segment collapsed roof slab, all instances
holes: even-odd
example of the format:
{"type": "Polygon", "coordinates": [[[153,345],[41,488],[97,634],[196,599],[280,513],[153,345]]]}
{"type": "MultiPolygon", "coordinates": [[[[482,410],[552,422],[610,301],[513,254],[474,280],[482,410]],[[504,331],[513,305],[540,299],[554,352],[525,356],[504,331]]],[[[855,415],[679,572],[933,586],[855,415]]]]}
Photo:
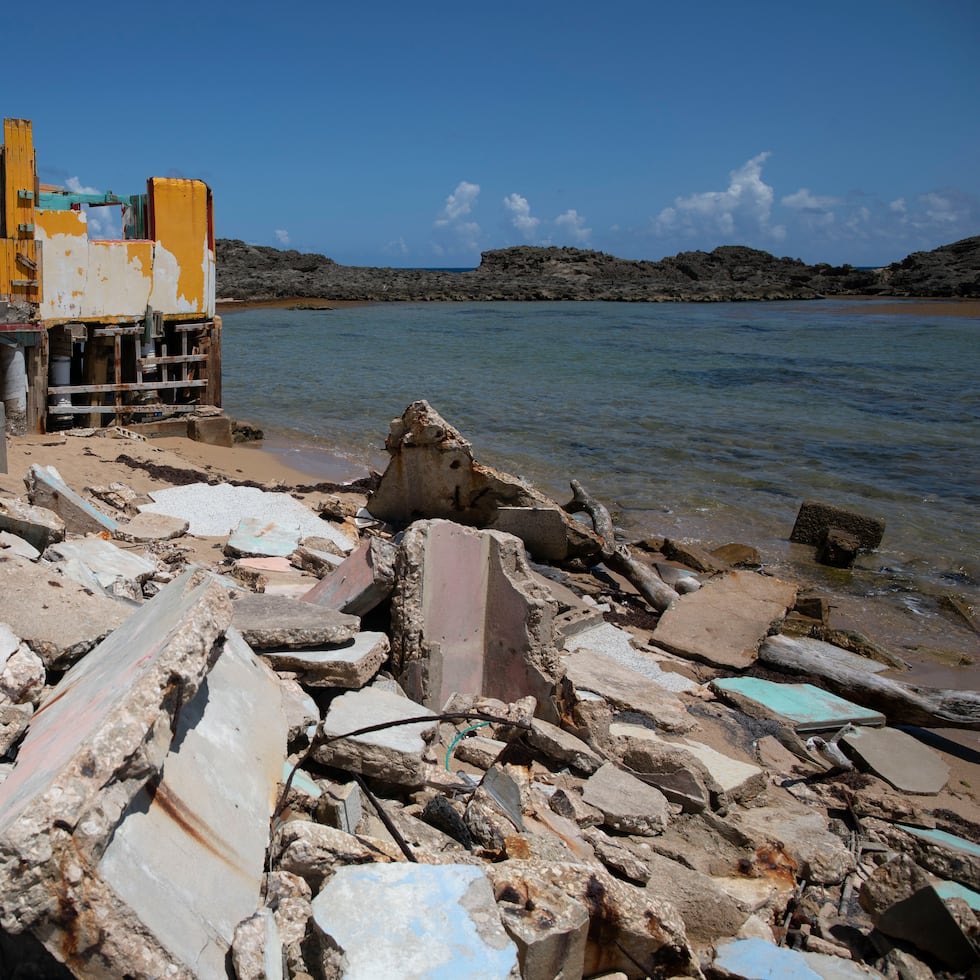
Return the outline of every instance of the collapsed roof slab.
{"type": "Polygon", "coordinates": [[[55,956],[68,964],[77,976],[115,975],[180,976],[182,971],[167,973],[174,961],[97,869],[98,861],[135,794],[159,772],[173,742],[180,711],[196,694],[212,663],[215,645],[231,622],[231,608],[225,590],[212,575],[189,569],[133,614],[66,675],[34,715],[12,771],[0,788],[0,926],[14,934],[30,928],[55,956]]]}

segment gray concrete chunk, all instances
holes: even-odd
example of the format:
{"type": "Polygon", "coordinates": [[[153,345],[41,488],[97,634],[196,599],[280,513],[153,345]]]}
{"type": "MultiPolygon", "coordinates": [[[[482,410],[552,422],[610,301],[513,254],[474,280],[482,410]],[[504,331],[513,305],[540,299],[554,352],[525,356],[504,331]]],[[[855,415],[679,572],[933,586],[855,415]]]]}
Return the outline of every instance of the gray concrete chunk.
{"type": "Polygon", "coordinates": [[[65,523],[59,515],[46,507],[34,506],[20,499],[0,499],[0,529],[16,535],[24,540],[41,552],[51,544],[64,539],[66,531],[65,523]]]}
{"type": "Polygon", "coordinates": [[[401,721],[412,718],[435,718],[434,712],[404,697],[374,688],[366,688],[360,691],[348,692],[333,700],[321,725],[321,730],[313,751],[313,757],[323,764],[370,776],[401,785],[414,786],[420,784],[423,756],[427,744],[435,735],[438,723],[426,721],[399,725],[363,735],[346,737],[346,733],[355,731],[373,724],[401,721]]]}
{"type": "Polygon", "coordinates": [[[789,541],[817,546],[822,542],[828,529],[833,527],[838,528],[856,537],[861,548],[868,550],[876,550],[882,539],[885,528],[884,520],[864,515],[851,510],[813,500],[806,500],[801,504],[789,541]]]}
{"type": "Polygon", "coordinates": [[[940,755],[909,734],[892,728],[877,728],[858,727],[856,731],[844,734],[841,740],[853,756],[857,757],[866,767],[901,792],[913,794],[935,795],[945,787],[950,775],[950,770],[940,755]]]}
{"type": "Polygon", "coordinates": [[[439,709],[453,693],[484,695],[510,703],[530,694],[538,700],[539,712],[548,710],[559,666],[552,628],[555,605],[549,594],[533,580],[520,539],[494,531],[478,531],[447,520],[416,521],[405,533],[398,558],[398,580],[392,600],[392,665],[398,680],[413,699],[439,709]]]}
{"type": "Polygon", "coordinates": [[[229,625],[231,613],[226,593],[211,575],[189,570],[126,620],[107,640],[71,670],[35,713],[12,772],[0,787],[0,924],[10,933],[32,928],[42,941],[80,977],[133,973],[167,976],[174,959],[140,923],[139,918],[98,871],[98,863],[127,806],[146,783],[158,773],[171,746],[179,714],[196,693],[211,664],[213,647],[229,625]],[[65,907],[74,909],[74,917],[64,919],[65,907]]]}
{"type": "Polygon", "coordinates": [[[41,552],[20,535],[7,531],[0,531],[0,553],[7,551],[11,554],[33,561],[40,559],[41,552]]]}
{"type": "Polygon", "coordinates": [[[582,791],[584,802],[603,812],[605,825],[620,832],[651,836],[661,833],[667,826],[669,811],[667,799],[659,790],[642,782],[611,763],[606,763],[585,782],[582,791]]]}
{"type": "Polygon", "coordinates": [[[44,662],[47,668],[65,669],[94,647],[129,617],[134,607],[100,595],[94,595],[75,582],[58,574],[54,568],[15,557],[0,556],[0,593],[3,597],[3,617],[13,630],[44,662]]]}
{"type": "Polygon", "coordinates": [[[141,586],[159,571],[156,562],[133,552],[125,550],[100,537],[91,536],[53,544],[47,549],[44,556],[49,561],[69,561],[74,559],[87,567],[103,590],[120,595],[140,595],[141,586]]]}
{"type": "Polygon", "coordinates": [[[119,526],[119,522],[97,509],[94,505],[67,486],[55,467],[34,465],[30,466],[26,480],[29,498],[34,505],[45,507],[59,515],[64,522],[67,530],[79,534],[107,532],[111,535],[119,526]]]}
{"type": "Polygon", "coordinates": [[[233,623],[249,644],[258,649],[281,647],[300,648],[328,644],[343,644],[353,639],[359,631],[360,620],[356,617],[284,596],[243,593],[236,595],[233,605],[233,623]]]}
{"type": "Polygon", "coordinates": [[[229,556],[238,557],[254,557],[267,556],[284,557],[290,555],[298,545],[301,535],[299,525],[268,520],[263,518],[243,517],[235,528],[224,548],[224,553],[229,556]]]}
{"type": "Polygon", "coordinates": [[[659,727],[671,732],[686,732],[695,727],[695,722],[680,699],[673,693],[635,671],[623,666],[608,658],[596,655],[586,650],[581,650],[563,658],[566,680],[578,692],[591,692],[600,696],[615,708],[636,713],[650,719],[659,727]]]}
{"type": "Polygon", "coordinates": [[[262,655],[275,669],[301,672],[301,683],[308,686],[359,689],[365,686],[377,673],[387,658],[389,647],[388,636],[383,633],[366,631],[358,633],[349,645],[322,648],[275,650],[263,650],[262,655]]]}
{"type": "Polygon", "coordinates": [[[260,904],[269,825],[286,754],[286,723],[277,679],[234,630],[228,632],[218,659],[195,696],[179,714],[173,747],[164,762],[160,779],[133,799],[98,866],[98,875],[136,915],[174,959],[198,976],[222,976],[236,926],[260,904]]]}
{"type": "Polygon", "coordinates": [[[653,635],[653,641],[672,653],[721,667],[745,668],[756,660],[760,644],[776,624],[780,624],[795,601],[796,586],[778,579],[744,571],[733,571],[705,582],[700,589],[681,597],[662,615],[653,635]]]}
{"type": "Polygon", "coordinates": [[[188,533],[189,521],[163,514],[141,513],[124,523],[120,523],[113,533],[113,539],[127,542],[144,543],[174,539],[188,533]]]}
{"type": "Polygon", "coordinates": [[[303,596],[304,601],[354,615],[362,616],[369,612],[390,595],[395,581],[395,557],[398,549],[390,543],[379,538],[368,538],[341,563],[303,596]]]}

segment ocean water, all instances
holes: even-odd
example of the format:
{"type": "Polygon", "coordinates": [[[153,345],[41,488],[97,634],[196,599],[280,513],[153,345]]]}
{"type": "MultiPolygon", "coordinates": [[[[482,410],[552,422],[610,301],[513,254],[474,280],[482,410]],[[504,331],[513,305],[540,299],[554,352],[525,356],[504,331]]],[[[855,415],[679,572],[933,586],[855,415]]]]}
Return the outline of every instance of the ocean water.
{"type": "Polygon", "coordinates": [[[699,540],[712,547],[736,540],[755,545],[775,571],[789,570],[856,596],[888,595],[907,614],[942,630],[945,616],[935,599],[945,591],[976,598],[980,575],[980,319],[876,312],[876,301],[824,301],[795,304],[448,303],[375,305],[326,311],[246,310],[224,315],[223,383],[225,411],[264,427],[269,445],[316,475],[333,473],[338,455],[354,464],[384,468],[387,426],[413,400],[424,398],[471,441],[478,460],[523,477],[559,501],[568,501],[573,478],[605,502],[628,536],[661,534],[699,540]],[[786,543],[800,503],[812,497],[886,519],[882,549],[861,559],[855,574],[812,569],[811,550],[786,543]]]}

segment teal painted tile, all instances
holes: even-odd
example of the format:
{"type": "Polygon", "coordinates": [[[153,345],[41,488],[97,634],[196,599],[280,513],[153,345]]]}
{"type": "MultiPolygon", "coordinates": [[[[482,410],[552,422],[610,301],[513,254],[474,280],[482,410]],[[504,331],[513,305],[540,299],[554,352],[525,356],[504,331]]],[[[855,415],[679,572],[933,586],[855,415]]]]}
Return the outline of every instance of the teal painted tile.
{"type": "Polygon", "coordinates": [[[959,898],[966,902],[968,906],[976,912],[980,912],[980,893],[956,882],[944,881],[934,886],[936,891],[944,901],[953,898],[959,898]]]}
{"type": "Polygon", "coordinates": [[[901,829],[923,839],[943,846],[950,847],[969,853],[975,856],[980,856],[980,846],[968,840],[940,830],[923,828],[898,824],[901,829]]]}
{"type": "Polygon", "coordinates": [[[883,725],[886,721],[882,714],[863,707],[809,684],[783,684],[750,677],[738,677],[714,680],[713,686],[754,702],[774,716],[786,719],[801,733],[838,729],[849,722],[862,725],[883,725]]]}

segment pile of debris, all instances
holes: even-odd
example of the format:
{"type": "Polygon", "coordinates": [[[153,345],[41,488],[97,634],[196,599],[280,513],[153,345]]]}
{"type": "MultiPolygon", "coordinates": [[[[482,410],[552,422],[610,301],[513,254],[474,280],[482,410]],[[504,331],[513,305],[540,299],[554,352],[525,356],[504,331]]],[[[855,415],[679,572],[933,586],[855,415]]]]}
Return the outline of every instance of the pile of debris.
{"type": "Polygon", "coordinates": [[[573,503],[562,507],[516,479],[476,463],[466,440],[423,401],[392,423],[389,466],[372,493],[320,494],[318,512],[286,493],[225,484],[189,484],[140,497],[122,483],[76,492],[50,467],[30,467],[27,499],[0,499],[0,746],[0,975],[12,977],[524,977],[923,977],[977,972],[980,847],[977,825],[945,808],[949,773],[942,756],[900,726],[980,728],[980,695],[918,688],[880,676],[885,665],[813,637],[827,610],[792,584],[749,568],[751,548],[702,549],[666,541],[654,552],[618,544],[606,509],[577,484],[573,503]],[[188,560],[195,537],[217,538],[222,554],[211,566],[188,560]]]}

